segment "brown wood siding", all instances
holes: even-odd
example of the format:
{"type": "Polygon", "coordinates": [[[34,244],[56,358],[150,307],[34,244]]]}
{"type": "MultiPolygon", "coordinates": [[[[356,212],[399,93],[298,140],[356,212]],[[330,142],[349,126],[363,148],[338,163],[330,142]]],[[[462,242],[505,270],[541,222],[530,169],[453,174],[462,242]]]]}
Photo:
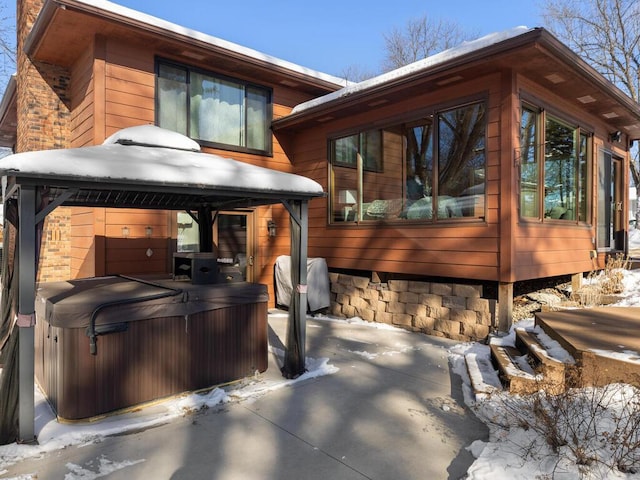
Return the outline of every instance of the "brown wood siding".
{"type": "Polygon", "coordinates": [[[93,65],[93,48],[87,48],[82,57],[73,65],[70,84],[71,98],[71,106],[70,113],[71,147],[79,147],[92,144],[94,121],[94,88],[93,65]]]}
{"type": "MultiPolygon", "coordinates": [[[[589,271],[598,267],[591,258],[595,247],[592,240],[596,238],[597,210],[597,150],[604,147],[609,130],[605,122],[577,108],[571,100],[560,98],[550,91],[521,77],[517,77],[517,93],[540,99],[546,106],[553,109],[553,113],[570,120],[574,120],[593,132],[594,154],[590,183],[591,195],[591,220],[586,224],[581,224],[544,220],[540,223],[533,220],[520,220],[515,230],[513,242],[514,254],[513,273],[518,280],[570,274],[589,271]]],[[[519,100],[514,106],[514,114],[519,115],[519,100]]],[[[515,133],[514,145],[519,145],[519,139],[515,133]]],[[[626,158],[626,153],[619,152],[622,158],[626,158]]],[[[517,203],[513,207],[516,212],[517,203]]]]}
{"type": "Polygon", "coordinates": [[[499,267],[498,280],[505,283],[513,283],[517,277],[513,269],[514,261],[514,250],[513,239],[515,235],[518,202],[516,196],[518,182],[516,170],[514,166],[514,138],[518,138],[520,131],[518,119],[514,112],[518,103],[514,93],[515,89],[515,75],[509,70],[502,72],[500,79],[501,91],[501,108],[496,114],[500,116],[499,131],[496,133],[503,133],[495,138],[496,156],[501,159],[496,169],[497,173],[496,183],[501,194],[497,197],[498,210],[490,210],[496,214],[495,221],[499,222],[499,228],[500,234],[498,263],[499,267]]]}
{"type": "Polygon", "coordinates": [[[116,131],[126,127],[144,124],[153,124],[155,120],[154,106],[155,102],[155,87],[154,58],[152,53],[137,46],[114,40],[110,40],[107,45],[106,53],[105,88],[105,136],[110,135],[116,131]]]}
{"type": "MultiPolygon", "coordinates": [[[[125,127],[155,122],[155,55],[167,57],[166,52],[155,52],[146,46],[98,36],[93,47],[75,64],[74,90],[74,146],[97,144],[116,131],[125,127]]],[[[170,273],[172,250],[175,244],[175,235],[171,226],[175,212],[108,210],[101,213],[88,209],[74,219],[74,277],[100,274],[129,273],[170,273]],[[150,244],[144,236],[144,229],[148,224],[155,230],[150,244]],[[130,230],[130,238],[123,242],[121,228],[126,225],[130,230]],[[152,242],[153,255],[149,259],[146,252],[152,242]]],[[[281,205],[255,208],[255,280],[268,285],[270,298],[275,298],[273,290],[273,269],[277,255],[289,255],[289,215],[281,205]],[[278,235],[274,238],[268,237],[266,225],[271,218],[277,223],[278,235]]],[[[203,65],[177,58],[180,62],[260,84],[273,89],[273,114],[275,119],[288,114],[294,106],[309,99],[309,95],[279,84],[271,84],[260,79],[239,76],[233,71],[216,70],[215,66],[203,65]]],[[[293,166],[282,146],[274,136],[272,155],[264,156],[219,149],[203,148],[204,152],[216,154],[251,164],[289,172],[293,171],[293,166]]]]}
{"type": "MultiPolygon", "coordinates": [[[[421,224],[399,221],[379,224],[343,225],[328,225],[327,199],[310,202],[310,220],[309,256],[325,257],[330,268],[354,269],[426,276],[442,276],[475,279],[498,279],[498,229],[500,144],[500,90],[499,75],[477,79],[471,84],[465,84],[412,98],[400,103],[380,108],[375,115],[369,113],[348,118],[342,118],[319,127],[297,133],[294,151],[296,173],[312,177],[328,189],[327,139],[339,132],[368,127],[376,122],[384,127],[385,118],[398,118],[408,112],[453,101],[457,98],[467,98],[475,93],[487,95],[487,221],[431,224],[421,224]]],[[[396,168],[402,176],[402,165],[396,168]]]]}
{"type": "Polygon", "coordinates": [[[81,278],[95,276],[95,255],[96,221],[94,209],[77,207],[72,209],[71,224],[72,247],[71,252],[71,278],[81,278]]]}

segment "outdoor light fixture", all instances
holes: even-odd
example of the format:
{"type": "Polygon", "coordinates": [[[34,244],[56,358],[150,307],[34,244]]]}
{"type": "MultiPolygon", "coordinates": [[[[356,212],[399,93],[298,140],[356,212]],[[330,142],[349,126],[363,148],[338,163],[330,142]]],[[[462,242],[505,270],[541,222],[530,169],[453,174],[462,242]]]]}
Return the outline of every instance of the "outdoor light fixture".
{"type": "Polygon", "coordinates": [[[620,131],[616,131],[609,134],[609,141],[612,142],[620,142],[621,138],[621,134],[622,135],[620,131]]]}
{"type": "Polygon", "coordinates": [[[153,233],[153,228],[151,226],[147,226],[145,229],[145,234],[147,238],[151,238],[151,237],[153,233]]]}
{"type": "Polygon", "coordinates": [[[128,238],[130,234],[130,230],[128,226],[124,226],[123,228],[122,226],[122,235],[124,238],[128,238]]]}
{"type": "Polygon", "coordinates": [[[268,220],[267,224],[268,232],[269,237],[275,237],[277,232],[276,231],[276,223],[272,220],[268,220]]]}

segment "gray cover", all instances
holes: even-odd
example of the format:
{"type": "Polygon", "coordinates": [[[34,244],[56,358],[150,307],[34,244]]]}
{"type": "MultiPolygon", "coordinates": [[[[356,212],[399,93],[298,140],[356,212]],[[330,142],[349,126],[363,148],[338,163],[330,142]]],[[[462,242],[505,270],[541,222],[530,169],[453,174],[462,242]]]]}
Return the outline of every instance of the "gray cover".
{"type": "MultiPolygon", "coordinates": [[[[328,273],[328,267],[324,258],[309,258],[307,261],[307,296],[308,310],[313,312],[330,307],[330,285],[328,273]]],[[[291,282],[291,256],[283,256],[277,257],[275,267],[276,297],[276,303],[281,306],[289,308],[293,288],[291,282]]]]}

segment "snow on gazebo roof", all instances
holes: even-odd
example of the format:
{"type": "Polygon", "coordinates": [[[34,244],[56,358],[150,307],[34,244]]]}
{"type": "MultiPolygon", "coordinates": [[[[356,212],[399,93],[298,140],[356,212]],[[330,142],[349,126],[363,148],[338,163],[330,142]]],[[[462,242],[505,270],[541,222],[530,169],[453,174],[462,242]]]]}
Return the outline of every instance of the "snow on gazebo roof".
{"type": "Polygon", "coordinates": [[[65,149],[18,153],[0,159],[0,174],[6,177],[17,177],[22,182],[57,187],[61,185],[98,190],[118,189],[130,191],[139,188],[145,191],[183,193],[191,195],[208,195],[243,198],[310,198],[324,196],[322,186],[310,178],[253,165],[217,155],[201,152],[198,143],[184,136],[152,125],[142,125],[121,130],[107,139],[102,145],[65,149]]]}

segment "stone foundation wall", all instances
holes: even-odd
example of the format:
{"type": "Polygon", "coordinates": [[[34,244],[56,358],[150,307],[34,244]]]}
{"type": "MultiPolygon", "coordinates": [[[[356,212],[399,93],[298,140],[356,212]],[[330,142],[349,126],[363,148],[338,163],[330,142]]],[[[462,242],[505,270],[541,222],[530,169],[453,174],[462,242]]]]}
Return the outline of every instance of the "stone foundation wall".
{"type": "Polygon", "coordinates": [[[386,283],[372,283],[368,278],[334,273],[330,273],[331,295],[330,314],[341,317],[359,317],[366,321],[389,324],[412,331],[462,341],[477,341],[485,339],[496,324],[497,301],[482,298],[482,286],[447,283],[434,283],[403,280],[391,280],[386,283]]]}

